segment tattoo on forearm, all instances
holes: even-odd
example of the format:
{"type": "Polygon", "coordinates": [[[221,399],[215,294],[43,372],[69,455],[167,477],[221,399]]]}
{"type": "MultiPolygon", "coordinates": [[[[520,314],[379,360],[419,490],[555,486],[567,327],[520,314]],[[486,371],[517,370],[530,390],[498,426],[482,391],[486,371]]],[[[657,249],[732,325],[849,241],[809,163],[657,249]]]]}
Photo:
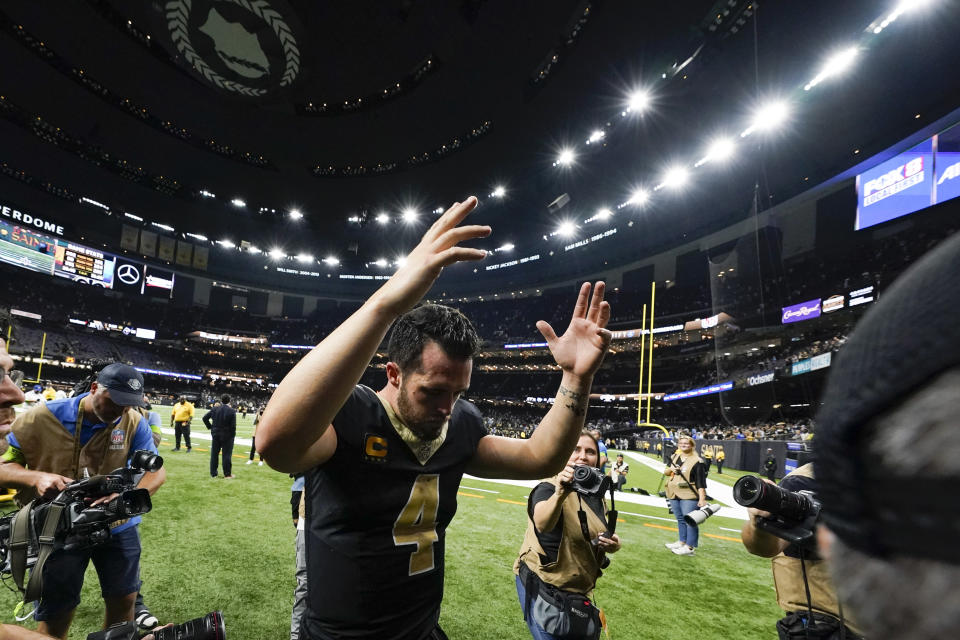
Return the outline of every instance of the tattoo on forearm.
{"type": "Polygon", "coordinates": [[[587,393],[576,392],[568,389],[561,384],[557,393],[566,399],[564,406],[571,411],[577,416],[581,417],[585,415],[589,397],[587,393]]]}

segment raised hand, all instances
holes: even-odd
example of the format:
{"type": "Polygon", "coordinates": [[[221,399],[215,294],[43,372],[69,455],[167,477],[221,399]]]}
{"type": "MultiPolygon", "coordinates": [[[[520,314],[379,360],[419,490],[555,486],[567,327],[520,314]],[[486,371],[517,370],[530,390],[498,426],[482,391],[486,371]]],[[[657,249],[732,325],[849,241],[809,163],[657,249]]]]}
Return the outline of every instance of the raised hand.
{"type": "Polygon", "coordinates": [[[416,305],[429,290],[445,266],[461,261],[475,261],[483,259],[487,253],[483,250],[461,247],[457,244],[476,238],[487,237],[491,232],[491,227],[484,225],[458,226],[477,205],[477,197],[471,196],[462,203],[456,203],[441,216],[427,231],[419,243],[407,257],[405,263],[375,295],[394,315],[400,315],[416,305]]]}
{"type": "Polygon", "coordinates": [[[609,346],[612,334],[605,328],[610,318],[610,304],[603,300],[605,288],[604,282],[600,281],[593,288],[593,295],[591,300],[591,283],[584,283],[581,287],[571,320],[564,334],[558,337],[550,324],[545,321],[538,321],[536,326],[546,340],[549,348],[556,362],[564,372],[570,373],[581,378],[591,378],[600,366],[609,346]]]}

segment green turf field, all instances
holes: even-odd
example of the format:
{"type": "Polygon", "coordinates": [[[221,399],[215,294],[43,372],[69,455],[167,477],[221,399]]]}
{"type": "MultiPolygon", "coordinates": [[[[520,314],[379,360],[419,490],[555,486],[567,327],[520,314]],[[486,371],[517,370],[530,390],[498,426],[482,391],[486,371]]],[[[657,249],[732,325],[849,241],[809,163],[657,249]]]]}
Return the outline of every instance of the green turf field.
{"type": "MultiPolygon", "coordinates": [[[[289,504],[291,478],[265,466],[245,465],[246,447],[235,448],[234,480],[209,478],[207,442],[197,439],[193,454],[169,452],[173,437],[166,434],[160,447],[169,479],[154,498],[154,509],[141,524],[143,592],[149,607],[164,622],[180,622],[217,609],[223,610],[229,640],[283,639],[288,636],[294,584],[294,537],[289,504]]],[[[611,638],[628,640],[695,637],[699,640],[757,640],[775,637],[774,623],[781,615],[775,603],[769,561],[747,555],[738,539],[741,522],[715,515],[701,529],[701,547],[695,557],[677,557],[662,546],[676,537],[666,509],[617,501],[622,520],[617,527],[624,544],[599,582],[595,598],[608,614],[611,638]]],[[[512,566],[526,526],[525,505],[527,488],[464,478],[457,516],[448,530],[446,591],[440,623],[453,640],[520,640],[528,637],[515,592],[512,566]]],[[[96,576],[91,566],[70,638],[81,639],[102,624],[102,608],[96,576]]],[[[630,481],[655,490],[658,476],[637,464],[630,481]]],[[[10,622],[17,596],[5,591],[0,600],[3,621],[10,622]]],[[[238,437],[248,437],[252,429],[252,416],[238,418],[238,437]]],[[[193,432],[207,433],[197,415],[194,419],[193,432]]],[[[159,407],[166,428],[169,424],[169,407],[159,407]]]]}

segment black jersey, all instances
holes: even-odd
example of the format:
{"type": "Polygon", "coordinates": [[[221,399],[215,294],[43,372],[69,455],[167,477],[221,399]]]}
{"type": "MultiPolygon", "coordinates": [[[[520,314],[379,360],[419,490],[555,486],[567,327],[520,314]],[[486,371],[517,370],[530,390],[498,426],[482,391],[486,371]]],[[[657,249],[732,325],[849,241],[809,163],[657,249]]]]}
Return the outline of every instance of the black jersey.
{"type": "Polygon", "coordinates": [[[332,422],[338,438],[336,451],[330,460],[306,473],[307,516],[306,543],[308,574],[308,606],[300,632],[312,640],[363,638],[382,640],[424,640],[437,625],[443,592],[445,530],[457,510],[456,495],[465,467],[475,454],[479,440],[486,434],[479,411],[470,403],[460,399],[454,406],[444,442],[423,465],[395,429],[375,391],[358,385],[332,422]]]}

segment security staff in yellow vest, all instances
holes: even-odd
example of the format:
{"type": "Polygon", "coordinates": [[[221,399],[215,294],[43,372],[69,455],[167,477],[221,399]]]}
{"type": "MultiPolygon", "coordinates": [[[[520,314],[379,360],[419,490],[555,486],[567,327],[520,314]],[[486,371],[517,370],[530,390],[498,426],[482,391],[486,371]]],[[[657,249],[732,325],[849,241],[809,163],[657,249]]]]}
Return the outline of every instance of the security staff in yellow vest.
{"type": "Polygon", "coordinates": [[[180,451],[181,437],[184,439],[188,453],[192,451],[190,436],[190,427],[192,419],[195,413],[195,409],[193,404],[187,401],[186,397],[180,397],[177,403],[172,407],[171,418],[175,431],[175,448],[171,449],[173,451],[180,451]]]}
{"type": "MultiPolygon", "coordinates": [[[[770,516],[769,512],[748,508],[750,518],[741,531],[741,539],[747,550],[753,555],[772,558],[773,575],[778,604],[785,612],[807,612],[808,604],[803,574],[805,568],[807,585],[810,591],[810,609],[840,619],[836,593],[826,564],[814,550],[804,551],[803,563],[801,567],[800,548],[756,526],[756,519],[770,516]]],[[[811,491],[816,493],[817,485],[813,475],[813,463],[807,463],[781,479],[780,486],[789,491],[811,491]]],[[[854,633],[859,634],[857,627],[850,619],[849,611],[844,611],[843,619],[848,629],[854,633]]],[[[848,633],[848,639],[853,640],[854,636],[848,633]]]]}
{"type": "MultiPolygon", "coordinates": [[[[601,566],[605,564],[605,554],[613,553],[621,549],[620,538],[615,533],[608,538],[602,535],[607,530],[605,502],[601,496],[584,496],[571,490],[570,484],[575,466],[582,465],[596,468],[599,463],[599,448],[596,439],[588,432],[584,430],[564,470],[554,477],[541,483],[531,492],[528,505],[528,525],[514,570],[518,595],[522,608],[526,605],[529,574],[533,573],[534,579],[563,591],[584,594],[590,599],[597,580],[602,574],[601,566]],[[584,536],[579,517],[581,508],[585,512],[590,541],[584,536]]],[[[546,632],[533,616],[525,611],[526,623],[535,640],[551,640],[552,636],[546,632]]]]}
{"type": "Polygon", "coordinates": [[[706,505],[706,470],[703,461],[696,453],[693,439],[688,436],[681,436],[678,440],[678,450],[672,455],[670,464],[663,473],[671,478],[666,485],[666,494],[678,523],[678,541],[664,545],[677,555],[693,555],[698,545],[699,531],[697,525],[687,523],[683,517],[698,508],[706,505]]]}
{"type": "MultiPolygon", "coordinates": [[[[14,423],[7,439],[10,446],[0,460],[0,485],[18,489],[17,499],[25,502],[37,496],[53,497],[75,479],[107,473],[128,464],[132,451],[145,450],[157,454],[148,423],[134,408],[141,405],[143,396],[143,378],[134,368],[115,362],[99,372],[88,393],[40,405],[21,415],[14,423]]],[[[91,558],[96,566],[106,607],[105,625],[133,620],[135,597],[140,586],[139,573],[140,542],[137,517],[113,524],[109,541],[91,548],[71,551],[57,550],[49,556],[43,570],[43,593],[35,614],[39,631],[65,640],[80,596],[85,570],[91,558]]],[[[165,482],[165,470],[145,473],[138,485],[153,494],[165,482]]],[[[115,494],[97,499],[91,506],[111,500],[115,494]]]]}

